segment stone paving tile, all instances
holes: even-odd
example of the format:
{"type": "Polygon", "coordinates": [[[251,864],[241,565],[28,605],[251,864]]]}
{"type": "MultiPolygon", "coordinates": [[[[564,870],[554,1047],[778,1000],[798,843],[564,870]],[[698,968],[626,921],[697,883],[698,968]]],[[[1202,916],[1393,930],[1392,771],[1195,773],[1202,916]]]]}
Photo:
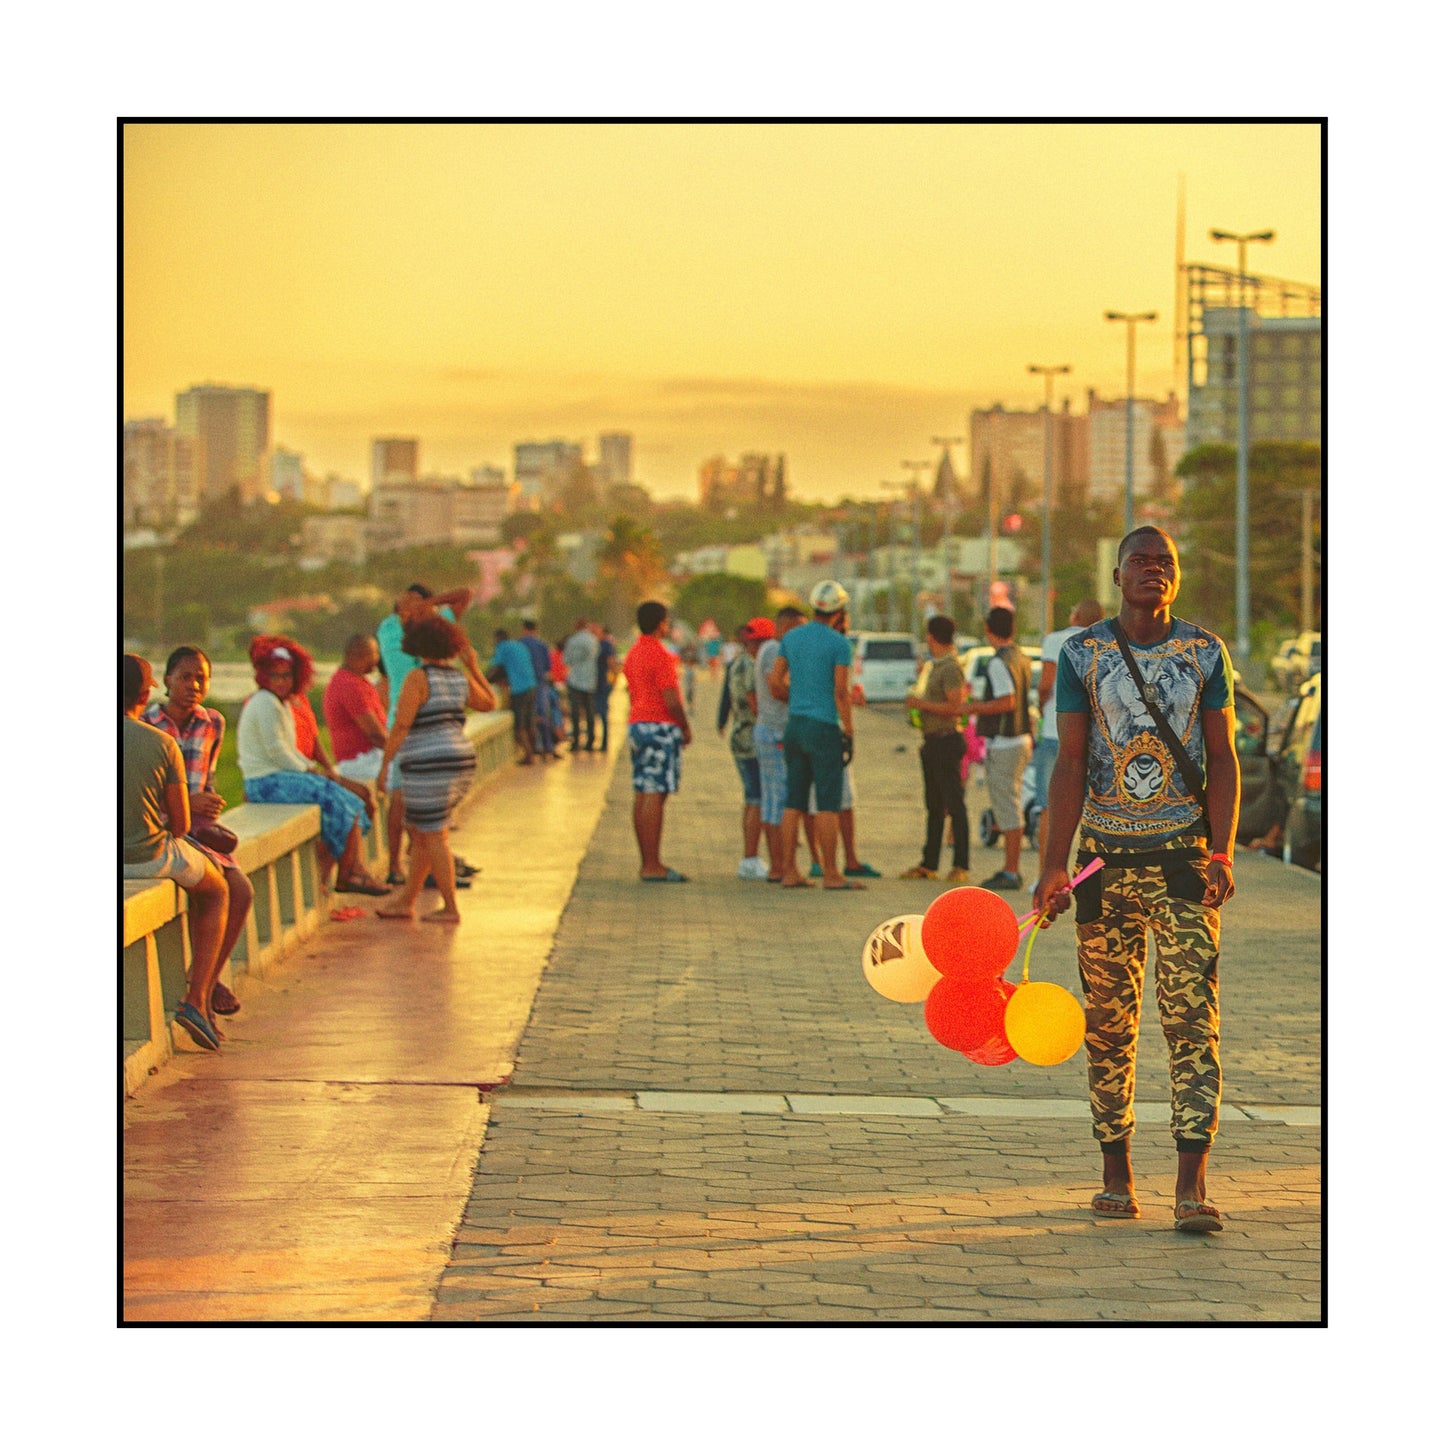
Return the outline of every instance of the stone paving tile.
{"type": "MultiPolygon", "coordinates": [[[[1089,1216],[1098,1158],[1089,1136],[1082,1055],[1055,1069],[980,1069],[936,1046],[921,1025],[921,1010],[881,1001],[861,980],[860,941],[879,918],[922,909],[937,892],[881,879],[857,896],[788,895],[738,882],[718,867],[718,838],[736,832],[736,782],[724,751],[703,737],[685,756],[683,791],[670,802],[663,854],[694,878],[688,888],[631,898],[636,866],[626,768],[618,769],[517,1049],[514,1098],[500,1089],[435,1319],[516,1322],[925,1322],[1318,1320],[1320,1132],[1308,1122],[1319,1101],[1318,881],[1245,857],[1226,928],[1225,1117],[1209,1180],[1230,1224],[1216,1239],[1186,1239],[1171,1228],[1173,1153],[1166,1126],[1167,1075],[1157,1023],[1141,1037],[1136,1172],[1145,1219],[1122,1223],[1089,1216]],[[608,1100],[606,1113],[563,1108],[562,1089],[608,1100]],[[787,1103],[788,1112],[742,1113],[740,1096],[787,1103]],[[631,1093],[667,1107],[636,1107],[631,1093]]],[[[871,807],[859,810],[861,852],[882,867],[916,854],[919,810],[896,803],[917,793],[916,761],[898,717],[872,708],[858,722],[871,807]]],[[[1074,988],[1072,946],[1063,928],[1039,941],[1030,974],[1074,988]]]]}

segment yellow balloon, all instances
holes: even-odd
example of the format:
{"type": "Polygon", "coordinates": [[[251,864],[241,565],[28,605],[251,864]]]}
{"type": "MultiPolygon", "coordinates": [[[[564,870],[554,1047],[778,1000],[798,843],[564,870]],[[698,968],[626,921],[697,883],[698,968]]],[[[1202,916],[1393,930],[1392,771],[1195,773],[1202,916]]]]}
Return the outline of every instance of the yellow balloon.
{"type": "Polygon", "coordinates": [[[1018,1056],[1037,1066],[1053,1065],[1069,1059],[1082,1044],[1085,1032],[1085,1017],[1080,1003],[1065,989],[1052,983],[1030,982],[1019,987],[1010,998],[1005,1011],[1004,1024],[1006,1037],[1018,1056]]]}
{"type": "Polygon", "coordinates": [[[942,975],[932,965],[922,947],[920,931],[924,916],[915,914],[895,917],[880,925],[871,932],[864,946],[862,958],[863,972],[870,986],[883,997],[895,1002],[914,1003],[924,1001],[942,975]]]}

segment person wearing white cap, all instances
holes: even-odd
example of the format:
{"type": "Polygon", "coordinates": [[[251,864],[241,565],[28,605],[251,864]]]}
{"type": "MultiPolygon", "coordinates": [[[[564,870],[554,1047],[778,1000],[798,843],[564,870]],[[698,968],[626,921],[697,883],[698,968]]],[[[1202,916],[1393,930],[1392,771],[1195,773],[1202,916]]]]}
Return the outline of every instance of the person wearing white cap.
{"type": "Polygon", "coordinates": [[[845,633],[848,594],[836,581],[827,580],[815,587],[809,597],[815,619],[790,631],[782,641],[766,682],[776,698],[789,701],[789,717],[783,741],[788,783],[783,821],[784,887],[799,888],[812,886],[797,870],[795,848],[803,817],[808,810],[810,790],[816,785],[816,835],[824,873],[823,886],[828,892],[860,889],[864,886],[846,877],[837,867],[837,846],[844,766],[851,759],[853,727],[849,675],[851,652],[845,633]]]}

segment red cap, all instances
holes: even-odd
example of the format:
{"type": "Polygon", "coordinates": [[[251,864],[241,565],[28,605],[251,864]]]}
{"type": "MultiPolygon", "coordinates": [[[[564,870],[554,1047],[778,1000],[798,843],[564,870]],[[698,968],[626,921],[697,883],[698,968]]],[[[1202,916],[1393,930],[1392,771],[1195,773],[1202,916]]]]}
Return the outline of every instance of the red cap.
{"type": "Polygon", "coordinates": [[[772,619],[764,617],[757,617],[750,620],[745,626],[744,630],[747,637],[754,640],[769,640],[775,637],[775,627],[772,619]]]}

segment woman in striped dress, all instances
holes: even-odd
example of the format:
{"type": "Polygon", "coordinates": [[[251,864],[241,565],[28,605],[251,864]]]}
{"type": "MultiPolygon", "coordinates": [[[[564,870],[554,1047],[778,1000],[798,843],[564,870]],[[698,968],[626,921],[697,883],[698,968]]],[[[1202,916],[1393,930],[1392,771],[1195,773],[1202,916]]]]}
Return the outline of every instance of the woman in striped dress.
{"type": "Polygon", "coordinates": [[[460,922],[448,829],[451,813],[468,791],[476,770],[475,752],[464,731],[466,708],[490,712],[496,705],[492,690],[480,673],[475,654],[460,627],[433,612],[407,625],[402,650],[421,661],[404,679],[376,786],[384,793],[391,763],[396,760],[411,843],[408,878],[400,891],[375,910],[382,919],[414,919],[415,903],[429,874],[435,878],[443,907],[423,916],[422,921],[453,923],[460,922]],[[460,656],[465,672],[452,664],[460,656]]]}

